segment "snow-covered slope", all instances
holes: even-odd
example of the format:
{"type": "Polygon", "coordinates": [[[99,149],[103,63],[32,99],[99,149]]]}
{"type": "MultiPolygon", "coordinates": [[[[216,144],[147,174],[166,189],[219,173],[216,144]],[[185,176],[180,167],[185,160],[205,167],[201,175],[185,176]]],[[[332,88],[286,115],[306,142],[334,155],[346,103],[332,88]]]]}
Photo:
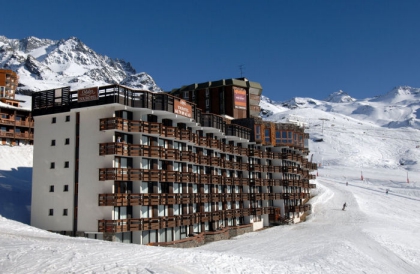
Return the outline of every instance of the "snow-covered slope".
{"type": "Polygon", "coordinates": [[[33,37],[21,39],[9,39],[0,35],[0,67],[11,69],[17,72],[20,78],[18,90],[26,90],[37,91],[66,86],[70,86],[74,89],[108,84],[119,83],[136,88],[158,92],[162,90],[156,85],[151,76],[144,72],[138,74],[130,63],[119,59],[114,59],[98,54],[87,46],[76,37],[72,37],[58,41],[33,37]]]}
{"type": "MultiPolygon", "coordinates": [[[[270,108],[279,107],[285,107],[291,110],[305,109],[320,110],[327,113],[335,113],[341,115],[345,115],[348,119],[352,118],[364,123],[369,123],[377,126],[389,128],[402,128],[407,127],[420,129],[420,89],[404,86],[406,87],[397,87],[384,95],[378,96],[374,98],[369,98],[357,100],[342,91],[331,94],[325,101],[308,98],[303,98],[297,97],[285,102],[280,103],[276,103],[270,108]]],[[[264,115],[264,117],[268,117],[280,111],[269,112],[269,115],[264,115]]],[[[266,106],[261,105],[262,112],[265,110],[266,106]]]]}
{"type": "MultiPolygon", "coordinates": [[[[267,119],[278,121],[296,121],[306,125],[310,135],[309,146],[313,162],[319,164],[314,195],[310,202],[313,206],[313,212],[305,223],[289,226],[281,226],[239,236],[227,241],[215,242],[195,249],[177,249],[132,245],[66,237],[46,232],[12,220],[24,213],[1,209],[1,215],[9,214],[6,218],[0,218],[0,270],[6,273],[129,273],[379,273],[420,273],[420,240],[418,228],[420,223],[420,149],[419,130],[410,125],[396,128],[384,126],[383,107],[392,103],[394,108],[403,108],[415,102],[416,95],[411,88],[402,101],[399,94],[382,96],[393,99],[385,102],[379,97],[351,102],[334,103],[310,99],[294,100],[301,103],[292,109],[284,107],[265,98],[260,106],[272,112],[267,119]],[[356,104],[370,106],[364,111],[354,114],[356,104]],[[345,212],[341,210],[344,201],[348,206],[345,212]]],[[[28,217],[30,201],[22,194],[30,188],[30,183],[21,171],[32,168],[30,147],[12,147],[0,146],[0,203],[8,196],[13,197],[6,202],[9,209],[24,208],[28,217]],[[17,188],[23,184],[25,189],[17,188]]],[[[387,119],[401,124],[405,116],[396,111],[389,111],[387,119]]]]}

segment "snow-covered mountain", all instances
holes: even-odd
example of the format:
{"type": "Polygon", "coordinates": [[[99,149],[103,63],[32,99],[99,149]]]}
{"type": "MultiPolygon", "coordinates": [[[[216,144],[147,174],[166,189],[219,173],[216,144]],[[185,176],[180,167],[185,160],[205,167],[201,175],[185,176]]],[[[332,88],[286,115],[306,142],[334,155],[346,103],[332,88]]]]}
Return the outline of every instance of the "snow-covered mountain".
{"type": "Polygon", "coordinates": [[[87,46],[76,37],[58,40],[41,39],[34,37],[30,37],[22,39],[9,39],[0,35],[0,67],[15,70],[20,77],[18,90],[27,90],[36,91],[49,89],[58,87],[69,86],[73,89],[118,83],[130,87],[158,92],[162,91],[155,83],[150,75],[144,72],[137,73],[130,63],[120,59],[113,59],[109,57],[98,54],[87,46]]]}
{"type": "MultiPolygon", "coordinates": [[[[271,117],[272,120],[282,119],[291,113],[309,112],[306,110],[319,110],[325,112],[326,117],[333,113],[343,115],[348,118],[359,120],[361,122],[367,122],[381,127],[392,128],[400,128],[407,127],[420,129],[420,89],[406,86],[396,87],[384,95],[363,99],[355,99],[343,91],[339,91],[332,94],[325,100],[317,100],[310,98],[305,98],[297,97],[285,102],[271,104],[266,101],[260,105],[261,109],[261,116],[266,118],[271,117]],[[278,116],[270,117],[281,111],[272,111],[277,108],[287,108],[291,111],[284,112],[278,116]]],[[[311,115],[307,117],[310,119],[311,115]]]]}
{"type": "Polygon", "coordinates": [[[341,90],[338,91],[333,93],[327,97],[324,101],[329,102],[339,103],[348,102],[354,102],[356,99],[353,98],[345,92],[341,90]]]}

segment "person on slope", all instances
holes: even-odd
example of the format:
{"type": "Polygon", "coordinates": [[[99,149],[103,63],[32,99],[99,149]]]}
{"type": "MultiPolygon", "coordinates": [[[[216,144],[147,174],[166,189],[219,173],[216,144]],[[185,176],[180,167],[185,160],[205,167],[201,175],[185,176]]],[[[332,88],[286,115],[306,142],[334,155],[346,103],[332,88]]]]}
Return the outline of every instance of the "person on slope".
{"type": "Polygon", "coordinates": [[[346,201],[343,205],[342,211],[343,210],[344,211],[347,205],[346,206],[346,201]]]}

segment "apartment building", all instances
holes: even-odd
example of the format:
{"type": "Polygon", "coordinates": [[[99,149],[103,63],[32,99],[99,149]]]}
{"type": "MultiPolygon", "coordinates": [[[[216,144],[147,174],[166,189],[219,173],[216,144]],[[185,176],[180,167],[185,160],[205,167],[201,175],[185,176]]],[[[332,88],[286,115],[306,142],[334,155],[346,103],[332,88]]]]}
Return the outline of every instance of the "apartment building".
{"type": "Polygon", "coordinates": [[[218,115],[204,111],[195,104],[167,93],[155,93],[132,89],[119,85],[105,86],[72,91],[68,87],[35,93],[32,97],[32,111],[36,123],[33,174],[31,225],[63,234],[130,243],[183,247],[197,246],[212,241],[223,239],[286,221],[296,222],[304,218],[311,206],[306,203],[310,196],[310,189],[316,186],[308,182],[315,177],[309,173],[317,167],[307,160],[308,152],[304,128],[288,124],[267,123],[249,114],[249,100],[244,100],[250,90],[241,93],[237,101],[245,112],[240,119],[234,119],[235,113],[228,112],[218,115]],[[266,137],[252,137],[258,125],[264,134],[266,127],[273,131],[272,136],[276,137],[277,132],[286,132],[286,137],[277,143],[270,143],[266,137]]]}
{"type": "Polygon", "coordinates": [[[14,71],[5,69],[0,69],[0,145],[8,145],[33,144],[33,121],[30,107],[26,107],[22,106],[23,101],[15,99],[15,92],[18,85],[18,80],[19,78],[14,71]]]}
{"type": "Polygon", "coordinates": [[[259,83],[250,81],[245,78],[234,78],[230,79],[223,79],[215,81],[200,83],[196,83],[184,86],[180,88],[174,89],[169,93],[173,95],[195,104],[206,113],[214,113],[230,119],[234,119],[254,117],[258,117],[260,110],[259,104],[262,91],[262,87],[259,83]]]}

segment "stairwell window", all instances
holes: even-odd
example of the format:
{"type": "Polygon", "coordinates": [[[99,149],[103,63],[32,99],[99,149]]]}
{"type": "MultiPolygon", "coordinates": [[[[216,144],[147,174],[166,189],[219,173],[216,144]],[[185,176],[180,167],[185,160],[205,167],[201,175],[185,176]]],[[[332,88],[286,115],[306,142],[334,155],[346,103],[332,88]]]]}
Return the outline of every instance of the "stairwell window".
{"type": "Polygon", "coordinates": [[[70,121],[70,115],[67,115],[65,121],[68,122],[70,121]]]}
{"type": "Polygon", "coordinates": [[[51,146],[55,146],[56,145],[56,141],[55,140],[51,140],[51,146]]]}
{"type": "Polygon", "coordinates": [[[53,216],[54,212],[54,210],[53,209],[49,209],[49,216],[53,216]]]}
{"type": "Polygon", "coordinates": [[[56,123],[56,117],[52,117],[52,123],[56,123]]]}
{"type": "Polygon", "coordinates": [[[65,145],[69,145],[70,143],[70,138],[66,138],[65,141],[65,145]]]}
{"type": "Polygon", "coordinates": [[[68,214],[68,209],[63,209],[63,216],[67,216],[68,214]]]}
{"type": "Polygon", "coordinates": [[[65,161],[64,166],[64,168],[69,168],[69,161],[65,161]]]}
{"type": "Polygon", "coordinates": [[[55,162],[51,162],[50,165],[50,169],[54,169],[55,167],[55,162]]]}
{"type": "Polygon", "coordinates": [[[54,185],[50,185],[49,193],[50,192],[54,192],[54,185]]]}
{"type": "Polygon", "coordinates": [[[64,192],[68,192],[68,185],[64,185],[64,189],[63,190],[64,192]]]}

